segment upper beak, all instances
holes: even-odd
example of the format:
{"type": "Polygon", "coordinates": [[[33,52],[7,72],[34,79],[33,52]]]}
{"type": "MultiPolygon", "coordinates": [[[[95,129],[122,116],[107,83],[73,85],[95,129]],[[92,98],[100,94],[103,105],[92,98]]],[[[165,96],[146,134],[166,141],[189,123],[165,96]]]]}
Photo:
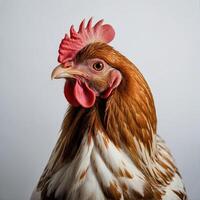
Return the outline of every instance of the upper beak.
{"type": "Polygon", "coordinates": [[[51,75],[51,79],[67,78],[75,78],[75,75],[83,76],[83,73],[78,70],[74,69],[74,67],[72,66],[68,67],[64,67],[61,63],[61,65],[59,65],[53,70],[51,75]]]}

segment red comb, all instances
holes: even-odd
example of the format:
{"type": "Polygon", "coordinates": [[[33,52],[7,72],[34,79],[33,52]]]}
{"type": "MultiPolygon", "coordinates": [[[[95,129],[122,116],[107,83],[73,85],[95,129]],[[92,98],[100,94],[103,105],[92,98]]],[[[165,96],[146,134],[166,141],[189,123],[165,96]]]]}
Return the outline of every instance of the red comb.
{"type": "Polygon", "coordinates": [[[65,64],[70,61],[76,56],[77,52],[87,45],[93,42],[103,42],[108,43],[113,40],[115,33],[115,32],[111,25],[106,24],[102,25],[103,24],[103,20],[98,21],[92,28],[92,17],[88,22],[86,27],[84,26],[85,22],[85,20],[82,21],[79,27],[79,28],[78,32],[76,32],[72,24],[70,31],[70,37],[66,34],[60,45],[59,50],[58,62],[65,64]]]}

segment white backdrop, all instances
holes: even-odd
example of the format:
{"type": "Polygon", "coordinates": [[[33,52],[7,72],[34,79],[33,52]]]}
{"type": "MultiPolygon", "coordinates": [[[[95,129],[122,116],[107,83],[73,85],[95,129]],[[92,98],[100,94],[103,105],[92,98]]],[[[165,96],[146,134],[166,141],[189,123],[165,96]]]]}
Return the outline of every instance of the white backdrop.
{"type": "Polygon", "coordinates": [[[51,81],[50,76],[53,67],[57,65],[57,51],[61,39],[72,23],[77,27],[80,21],[84,18],[88,19],[92,15],[95,21],[104,18],[106,22],[111,24],[115,27],[116,35],[112,45],[136,64],[145,76],[152,89],[158,114],[158,132],[167,142],[176,160],[184,179],[191,200],[199,200],[200,178],[200,104],[200,78],[200,0],[167,0],[163,1],[157,0],[131,0],[127,1],[105,0],[77,1],[23,0],[0,0],[0,135],[0,200],[24,200],[28,199],[44,168],[55,143],[58,137],[58,133],[67,105],[66,101],[63,95],[63,80],[51,81]]]}

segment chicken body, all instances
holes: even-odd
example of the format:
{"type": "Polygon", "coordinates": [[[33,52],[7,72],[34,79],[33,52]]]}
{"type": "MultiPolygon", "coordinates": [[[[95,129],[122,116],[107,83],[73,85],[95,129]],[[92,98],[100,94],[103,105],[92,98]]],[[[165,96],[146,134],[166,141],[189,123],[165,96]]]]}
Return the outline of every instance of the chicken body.
{"type": "Polygon", "coordinates": [[[180,175],[174,163],[174,161],[168,149],[163,141],[156,133],[156,127],[157,123],[155,107],[150,89],[144,78],[137,68],[126,58],[110,46],[104,43],[96,42],[85,46],[77,55],[70,67],[62,66],[57,68],[53,73],[57,78],[67,78],[65,89],[65,95],[67,99],[72,105],[69,109],[63,122],[59,139],[54,149],[47,165],[30,200],[105,200],[109,199],[116,200],[187,200],[185,189],[180,175]]]}

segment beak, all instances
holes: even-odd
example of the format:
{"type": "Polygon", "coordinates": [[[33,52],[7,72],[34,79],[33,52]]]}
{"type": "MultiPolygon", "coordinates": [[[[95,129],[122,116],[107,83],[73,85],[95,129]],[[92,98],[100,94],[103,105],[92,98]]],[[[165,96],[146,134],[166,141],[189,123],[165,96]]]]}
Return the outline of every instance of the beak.
{"type": "Polygon", "coordinates": [[[74,66],[66,67],[65,68],[62,64],[60,65],[59,65],[53,70],[51,75],[51,79],[69,78],[75,78],[75,75],[83,76],[83,73],[76,69],[74,69],[74,66]]]}

